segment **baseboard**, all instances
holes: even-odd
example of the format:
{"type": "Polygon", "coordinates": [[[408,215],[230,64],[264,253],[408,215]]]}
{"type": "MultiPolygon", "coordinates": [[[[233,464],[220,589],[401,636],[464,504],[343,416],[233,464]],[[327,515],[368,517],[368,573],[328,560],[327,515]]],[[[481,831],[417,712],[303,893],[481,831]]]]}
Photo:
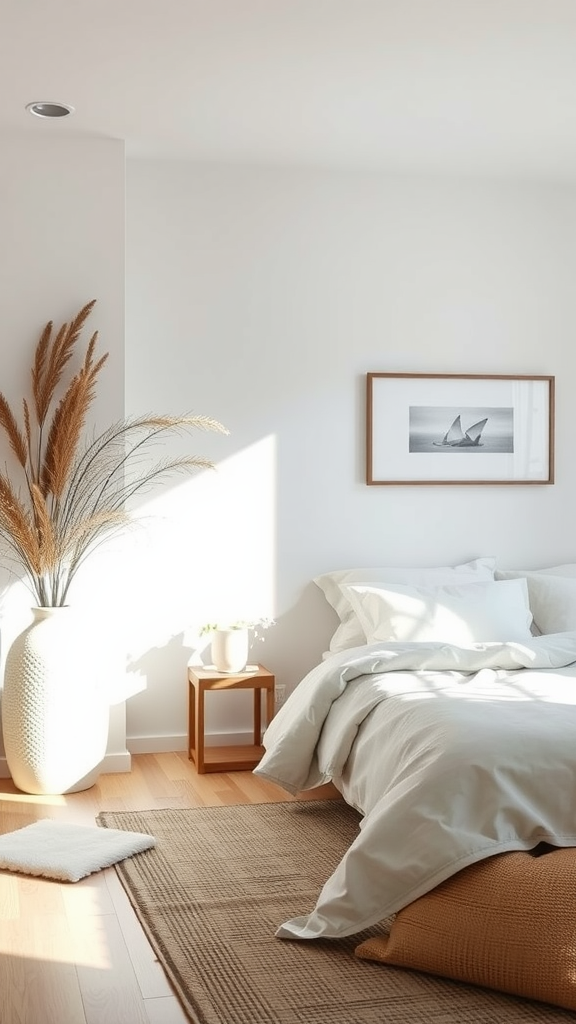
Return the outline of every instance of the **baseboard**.
{"type": "MultiPolygon", "coordinates": [[[[127,749],[126,751],[107,754],[102,762],[101,769],[101,774],[131,772],[131,754],[127,749]]],[[[0,778],[11,778],[5,755],[0,755],[0,778]]]]}
{"type": "Polygon", "coordinates": [[[131,772],[131,755],[128,749],[122,752],[107,754],[102,763],[101,770],[102,774],[111,773],[131,772]]]}
{"type": "MultiPolygon", "coordinates": [[[[183,751],[188,750],[188,737],[186,733],[182,734],[155,736],[127,736],[126,744],[131,754],[138,754],[183,751]]],[[[205,746],[227,746],[241,744],[253,744],[253,732],[248,730],[241,732],[209,733],[205,736],[205,746]]]]}
{"type": "MultiPolygon", "coordinates": [[[[175,734],[173,735],[126,737],[126,751],[109,753],[105,756],[101,769],[102,773],[118,773],[131,771],[131,754],[159,753],[179,751],[186,751],[188,747],[188,734],[175,734]]],[[[215,733],[205,735],[205,746],[227,746],[239,744],[251,744],[253,740],[252,731],[215,733]]],[[[5,756],[0,754],[0,778],[11,778],[5,756]]]]}

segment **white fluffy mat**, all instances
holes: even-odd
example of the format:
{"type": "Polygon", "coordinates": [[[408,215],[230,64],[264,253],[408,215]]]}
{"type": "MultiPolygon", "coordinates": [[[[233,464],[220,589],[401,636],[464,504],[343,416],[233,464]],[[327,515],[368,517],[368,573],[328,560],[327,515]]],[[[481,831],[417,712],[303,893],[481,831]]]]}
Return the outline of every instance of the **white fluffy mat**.
{"type": "Polygon", "coordinates": [[[156,838],[147,834],[62,822],[52,819],[43,819],[30,825],[0,836],[0,869],[50,878],[62,881],[74,882],[94,872],[156,845],[156,838]]]}

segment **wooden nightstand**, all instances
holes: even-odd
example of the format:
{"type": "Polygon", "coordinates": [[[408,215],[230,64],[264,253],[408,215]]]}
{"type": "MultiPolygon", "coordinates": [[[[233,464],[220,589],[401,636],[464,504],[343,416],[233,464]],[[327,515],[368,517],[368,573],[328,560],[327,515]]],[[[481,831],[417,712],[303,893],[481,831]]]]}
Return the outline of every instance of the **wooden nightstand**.
{"type": "Polygon", "coordinates": [[[189,695],[188,758],[194,761],[198,773],[241,770],[251,770],[257,765],[264,753],[264,748],[261,744],[262,728],[262,690],[266,695],[266,725],[270,722],[274,713],[275,694],[275,676],[260,664],[257,671],[225,675],[215,669],[200,667],[188,667],[189,695]],[[253,744],[213,747],[205,746],[204,710],[205,706],[204,696],[207,691],[244,690],[254,689],[253,722],[253,744]]]}

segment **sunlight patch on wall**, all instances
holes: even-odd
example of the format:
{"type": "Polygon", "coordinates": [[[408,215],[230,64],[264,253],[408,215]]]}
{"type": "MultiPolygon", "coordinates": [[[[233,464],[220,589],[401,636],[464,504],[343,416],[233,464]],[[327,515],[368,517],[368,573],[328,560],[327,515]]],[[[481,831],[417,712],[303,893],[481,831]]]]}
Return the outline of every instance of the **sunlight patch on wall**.
{"type": "MultiPolygon", "coordinates": [[[[156,490],[133,511],[133,522],[91,555],[70,590],[70,601],[91,616],[94,633],[94,649],[89,656],[98,658],[111,705],[144,691],[150,673],[161,675],[166,664],[166,645],[186,649],[186,655],[199,661],[211,638],[198,635],[203,624],[224,620],[275,618],[277,505],[276,438],[271,434],[219,463],[214,471],[201,471],[190,477],[172,478],[163,491],[156,490]]],[[[22,583],[15,583],[0,610],[1,635],[0,654],[2,661],[14,636],[30,621],[31,596],[22,583]]]]}
{"type": "Polygon", "coordinates": [[[124,620],[130,636],[130,648],[133,658],[160,647],[180,634],[183,643],[193,647],[203,623],[226,620],[273,618],[275,613],[276,569],[276,438],[268,436],[219,463],[214,471],[202,472],[155,496],[138,509],[138,524],[131,530],[122,556],[126,566],[124,620]]]}

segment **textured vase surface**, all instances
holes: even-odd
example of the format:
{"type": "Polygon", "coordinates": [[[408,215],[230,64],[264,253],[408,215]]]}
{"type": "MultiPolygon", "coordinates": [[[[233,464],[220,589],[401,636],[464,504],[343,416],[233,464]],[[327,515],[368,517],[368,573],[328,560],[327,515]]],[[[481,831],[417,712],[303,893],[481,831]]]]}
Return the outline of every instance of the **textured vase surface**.
{"type": "Polygon", "coordinates": [[[2,699],[2,729],[7,764],[14,783],[18,789],[31,794],[60,794],[89,788],[97,779],[99,766],[105,756],[109,725],[109,705],[99,679],[93,655],[94,638],[89,635],[81,616],[70,608],[33,608],[33,621],[14,641],[7,654],[2,699]]]}
{"type": "Polygon", "coordinates": [[[248,630],[243,628],[235,629],[219,629],[214,632],[211,644],[211,650],[212,662],[217,670],[228,673],[240,672],[245,669],[248,657],[249,643],[248,630]]]}

